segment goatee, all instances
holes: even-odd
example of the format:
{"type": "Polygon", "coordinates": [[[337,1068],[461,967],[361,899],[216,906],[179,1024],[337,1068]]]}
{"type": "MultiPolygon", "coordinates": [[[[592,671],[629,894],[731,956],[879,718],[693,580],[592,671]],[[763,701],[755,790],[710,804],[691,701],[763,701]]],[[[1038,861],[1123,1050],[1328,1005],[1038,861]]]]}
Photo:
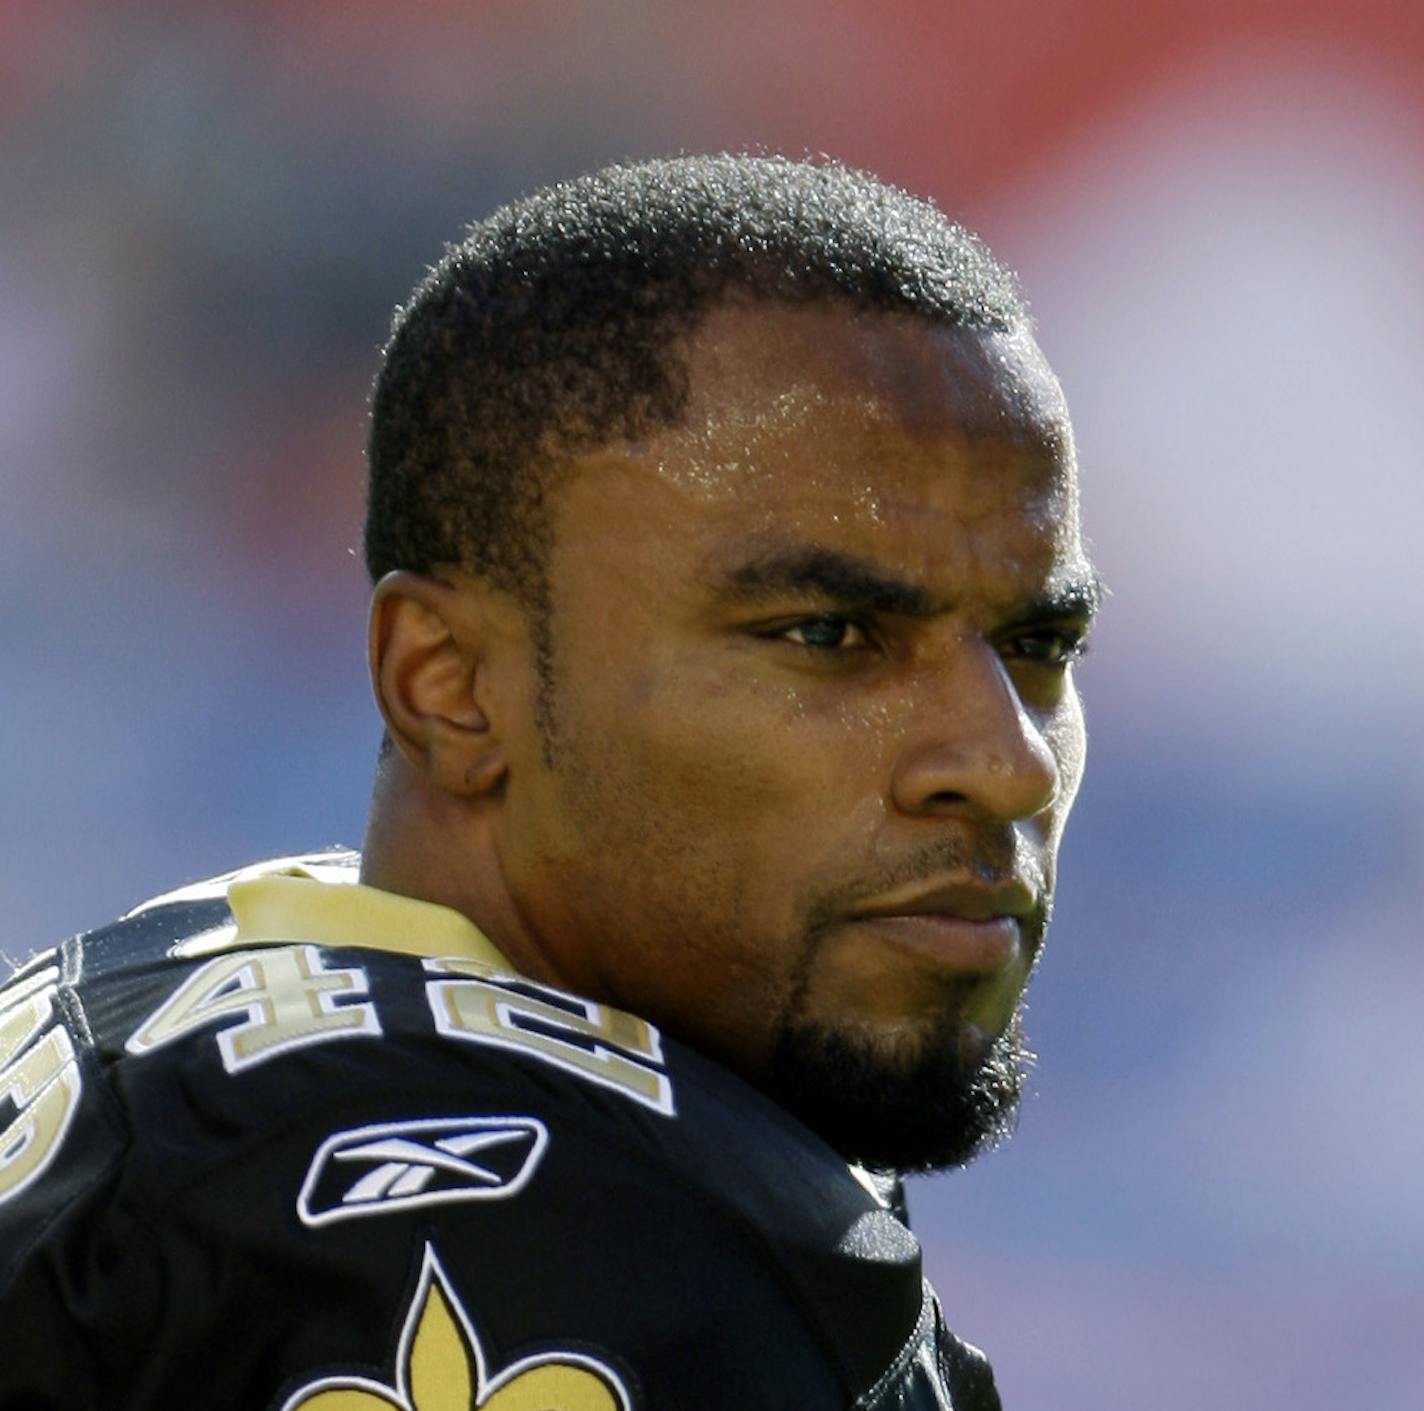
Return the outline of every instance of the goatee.
{"type": "Polygon", "coordinates": [[[1007,1028],[987,1049],[965,1058],[966,1036],[959,1018],[946,1016],[943,1033],[921,1035],[910,1057],[878,1051],[871,1038],[811,1024],[788,1024],[777,1037],[769,1080],[770,1094],[848,1160],[875,1170],[907,1172],[960,1167],[1009,1136],[1033,1056],[1025,1046],[1021,1015],[1017,1010],[1007,1028]]]}

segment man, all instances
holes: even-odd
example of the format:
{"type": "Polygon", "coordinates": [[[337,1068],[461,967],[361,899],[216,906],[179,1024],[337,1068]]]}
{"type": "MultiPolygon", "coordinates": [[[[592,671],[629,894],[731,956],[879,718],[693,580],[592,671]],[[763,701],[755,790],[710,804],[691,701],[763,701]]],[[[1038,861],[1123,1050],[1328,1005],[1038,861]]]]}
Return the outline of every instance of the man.
{"type": "Polygon", "coordinates": [[[1097,596],[1080,537],[1070,425],[1011,279],[974,240],[927,205],[837,166],[727,156],[620,167],[527,198],[472,229],[399,313],[373,403],[366,552],[373,579],[370,668],[386,727],[364,852],[270,863],[153,901],[116,925],[36,958],[0,994],[0,1404],[6,1407],[448,1408],[959,1408],[998,1406],[986,1362],[944,1327],[901,1211],[894,1172],[959,1164],[1002,1134],[1018,1094],[1023,1054],[1019,1001],[1044,939],[1057,844],[1083,768],[1084,733],[1072,676],[1097,596]]]}

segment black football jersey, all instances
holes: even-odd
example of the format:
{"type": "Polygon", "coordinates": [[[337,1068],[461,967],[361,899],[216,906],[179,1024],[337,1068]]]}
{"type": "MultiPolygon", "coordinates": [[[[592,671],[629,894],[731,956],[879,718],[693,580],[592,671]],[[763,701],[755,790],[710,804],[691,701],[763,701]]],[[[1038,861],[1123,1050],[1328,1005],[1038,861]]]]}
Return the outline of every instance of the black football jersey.
{"type": "Polygon", "coordinates": [[[180,893],[31,960],[0,991],[0,1411],[121,1411],[202,1406],[207,1411],[830,1411],[992,1411],[1000,1405],[985,1360],[947,1330],[895,1200],[752,1086],[635,1017],[522,978],[469,956],[310,941],[238,942],[222,887],[180,893]]]}

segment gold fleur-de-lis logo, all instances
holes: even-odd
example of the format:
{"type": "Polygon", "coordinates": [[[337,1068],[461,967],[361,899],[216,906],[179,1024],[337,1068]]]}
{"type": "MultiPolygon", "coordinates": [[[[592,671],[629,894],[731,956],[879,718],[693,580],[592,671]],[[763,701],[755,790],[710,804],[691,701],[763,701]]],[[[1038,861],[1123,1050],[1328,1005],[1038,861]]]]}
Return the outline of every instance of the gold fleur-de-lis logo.
{"type": "Polygon", "coordinates": [[[483,1349],[470,1321],[448,1281],[433,1248],[427,1245],[422,1272],[404,1322],[396,1357],[396,1386],[388,1387],[361,1377],[327,1377],[301,1388],[283,1404],[284,1411],[635,1411],[623,1381],[611,1368],[583,1353],[560,1351],[523,1359],[492,1376],[487,1371],[483,1349]]]}

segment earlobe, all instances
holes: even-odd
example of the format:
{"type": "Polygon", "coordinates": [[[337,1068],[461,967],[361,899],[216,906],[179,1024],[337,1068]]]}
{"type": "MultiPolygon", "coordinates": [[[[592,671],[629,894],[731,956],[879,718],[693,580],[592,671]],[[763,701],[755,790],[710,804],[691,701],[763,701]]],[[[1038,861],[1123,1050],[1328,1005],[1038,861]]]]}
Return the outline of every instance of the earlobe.
{"type": "Polygon", "coordinates": [[[372,601],[369,632],[369,657],[373,689],[390,738],[404,760],[444,792],[462,795],[486,794],[497,787],[505,771],[504,754],[481,696],[486,643],[478,603],[471,599],[471,589],[405,570],[389,573],[377,584],[372,601]]]}

